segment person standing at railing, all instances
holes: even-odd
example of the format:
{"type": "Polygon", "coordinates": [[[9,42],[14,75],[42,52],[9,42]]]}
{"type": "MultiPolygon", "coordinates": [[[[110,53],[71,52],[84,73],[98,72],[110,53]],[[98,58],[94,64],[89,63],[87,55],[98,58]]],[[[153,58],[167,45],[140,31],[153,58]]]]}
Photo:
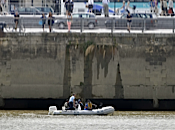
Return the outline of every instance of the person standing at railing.
{"type": "Polygon", "coordinates": [[[49,12],[48,20],[49,30],[51,32],[53,24],[54,24],[54,17],[53,17],[51,12],[49,12]]]}
{"type": "Polygon", "coordinates": [[[131,17],[130,12],[128,12],[127,19],[127,28],[129,29],[127,29],[129,32],[130,33],[131,26],[132,20],[132,15],[131,17]]]}
{"type": "Polygon", "coordinates": [[[109,11],[108,2],[109,4],[110,0],[104,0],[102,1],[103,5],[103,8],[105,17],[109,17],[109,11]]]}
{"type": "Polygon", "coordinates": [[[18,12],[16,10],[14,17],[15,26],[15,30],[17,30],[17,27],[19,23],[20,16],[18,12]]]}
{"type": "Polygon", "coordinates": [[[88,0],[88,8],[90,13],[92,13],[93,9],[94,0],[88,0]]]}
{"type": "Polygon", "coordinates": [[[72,15],[71,16],[72,9],[72,5],[70,1],[70,0],[69,1],[69,3],[67,5],[68,12],[67,16],[67,20],[68,32],[70,32],[71,27],[72,15]]]}
{"type": "Polygon", "coordinates": [[[173,6],[173,0],[169,0],[168,7],[169,7],[168,14],[172,16],[174,15],[173,6]]]}
{"type": "Polygon", "coordinates": [[[41,19],[42,19],[42,23],[43,33],[44,31],[46,21],[46,17],[44,13],[43,13],[41,19]]]}

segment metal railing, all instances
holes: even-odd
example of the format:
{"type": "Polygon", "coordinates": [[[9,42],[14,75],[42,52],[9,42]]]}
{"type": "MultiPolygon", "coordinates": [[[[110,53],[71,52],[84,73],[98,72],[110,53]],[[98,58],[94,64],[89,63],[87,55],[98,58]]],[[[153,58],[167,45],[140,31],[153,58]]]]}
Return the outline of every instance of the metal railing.
{"type": "MultiPolygon", "coordinates": [[[[71,31],[74,32],[84,33],[89,32],[104,32],[113,33],[122,32],[127,30],[127,19],[115,18],[116,17],[110,18],[98,17],[100,18],[72,18],[71,23],[71,31]]],[[[131,27],[131,32],[138,31],[141,33],[143,33],[147,31],[152,32],[158,30],[160,33],[165,32],[174,33],[175,23],[175,19],[173,18],[169,18],[149,19],[138,18],[136,19],[132,18],[131,27]]],[[[43,19],[39,16],[34,16],[36,17],[20,17],[17,30],[14,31],[17,32],[21,33],[29,32],[41,32],[43,28],[42,27],[42,23],[43,19]],[[22,28],[23,29],[20,29],[18,28],[22,28]]],[[[53,18],[54,24],[52,25],[51,26],[54,31],[51,32],[67,32],[68,27],[67,26],[67,18],[63,17],[55,17],[53,18]]],[[[0,23],[4,22],[6,25],[4,32],[13,32],[15,27],[14,18],[5,16],[3,18],[1,15],[0,23]]],[[[49,19],[47,17],[45,20],[45,30],[48,30],[49,26],[48,23],[49,19]]]]}

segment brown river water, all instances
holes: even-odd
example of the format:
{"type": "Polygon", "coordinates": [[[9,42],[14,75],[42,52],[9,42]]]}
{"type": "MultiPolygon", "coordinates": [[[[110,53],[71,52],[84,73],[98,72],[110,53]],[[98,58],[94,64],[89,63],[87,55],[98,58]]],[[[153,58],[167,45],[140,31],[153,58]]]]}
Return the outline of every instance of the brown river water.
{"type": "Polygon", "coordinates": [[[171,130],[175,129],[175,112],[169,111],[171,112],[165,111],[166,112],[160,111],[127,111],[115,111],[113,115],[103,116],[73,116],[75,115],[68,116],[56,115],[58,116],[47,115],[48,111],[36,111],[8,110],[0,110],[0,130],[73,130],[71,129],[78,130],[131,130],[129,129],[136,130],[166,130],[171,130]]]}

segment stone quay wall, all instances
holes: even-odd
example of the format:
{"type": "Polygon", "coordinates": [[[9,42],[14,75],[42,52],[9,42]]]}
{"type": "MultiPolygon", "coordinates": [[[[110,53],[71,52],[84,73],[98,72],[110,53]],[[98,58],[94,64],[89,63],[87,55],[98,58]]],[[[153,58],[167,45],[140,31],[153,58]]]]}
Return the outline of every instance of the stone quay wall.
{"type": "Polygon", "coordinates": [[[89,98],[94,99],[153,99],[155,107],[158,105],[158,99],[175,99],[175,35],[171,34],[128,34],[90,33],[86,34],[72,33],[28,33],[24,34],[12,33],[8,33],[0,36],[0,106],[4,105],[4,99],[66,99],[73,93],[77,93],[77,98],[81,98],[85,99],[89,98]]]}

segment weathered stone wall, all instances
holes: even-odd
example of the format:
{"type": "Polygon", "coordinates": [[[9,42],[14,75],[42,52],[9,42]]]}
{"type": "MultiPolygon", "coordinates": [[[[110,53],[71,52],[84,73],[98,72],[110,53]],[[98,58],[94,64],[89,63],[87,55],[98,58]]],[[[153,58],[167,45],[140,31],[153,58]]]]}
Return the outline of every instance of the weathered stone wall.
{"type": "Polygon", "coordinates": [[[0,38],[0,105],[3,106],[3,98],[41,98],[46,99],[51,98],[55,99],[66,98],[73,92],[77,93],[77,96],[83,98],[92,98],[127,99],[153,99],[156,107],[158,104],[158,99],[175,99],[175,66],[175,52],[174,45],[175,36],[170,34],[167,35],[163,34],[88,34],[58,34],[54,33],[50,34],[24,34],[10,33],[0,38]]]}

